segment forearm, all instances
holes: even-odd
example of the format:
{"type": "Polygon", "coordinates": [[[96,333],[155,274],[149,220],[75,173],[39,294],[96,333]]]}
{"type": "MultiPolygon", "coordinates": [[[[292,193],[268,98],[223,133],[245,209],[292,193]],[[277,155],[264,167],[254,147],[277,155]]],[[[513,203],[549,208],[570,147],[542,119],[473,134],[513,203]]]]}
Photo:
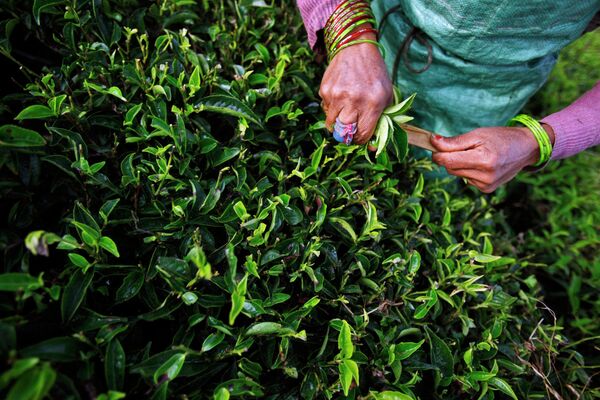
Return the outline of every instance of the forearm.
{"type": "Polygon", "coordinates": [[[328,19],[342,0],[297,0],[298,7],[300,10],[302,17],[308,36],[309,44],[313,49],[317,41],[317,32],[323,29],[328,19]]]}
{"type": "Polygon", "coordinates": [[[600,81],[589,91],[568,107],[543,119],[541,122],[550,126],[555,135],[553,148],[552,159],[560,159],[572,156],[588,148],[595,146],[600,145],[600,81]]]}

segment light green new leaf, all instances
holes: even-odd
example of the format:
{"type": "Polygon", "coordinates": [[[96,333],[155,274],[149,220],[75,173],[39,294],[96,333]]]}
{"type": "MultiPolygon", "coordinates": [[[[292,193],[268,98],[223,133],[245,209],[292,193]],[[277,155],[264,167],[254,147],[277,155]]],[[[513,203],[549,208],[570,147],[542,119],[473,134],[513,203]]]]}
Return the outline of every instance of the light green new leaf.
{"type": "Polygon", "coordinates": [[[395,356],[396,360],[404,360],[408,358],[421,347],[425,340],[424,339],[419,342],[402,342],[395,345],[395,356]]]}
{"type": "Polygon", "coordinates": [[[56,116],[52,109],[47,106],[43,105],[32,105],[27,107],[18,114],[15,118],[17,120],[40,119],[44,119],[56,116]]]}
{"type": "Polygon", "coordinates": [[[0,291],[8,291],[12,292],[22,290],[31,291],[43,287],[43,281],[41,275],[37,278],[30,275],[26,273],[5,273],[0,275],[0,291]]]}
{"type": "Polygon", "coordinates": [[[120,257],[119,251],[118,251],[116,243],[109,237],[105,236],[102,236],[98,242],[99,246],[106,250],[118,258],[120,257]]]}
{"type": "Polygon", "coordinates": [[[55,382],[56,378],[56,373],[52,368],[49,363],[45,363],[38,367],[37,367],[27,373],[22,375],[19,379],[13,386],[6,396],[6,400],[21,400],[25,399],[30,400],[41,400],[45,398],[55,382]]]}
{"type": "Polygon", "coordinates": [[[74,253],[69,253],[68,256],[71,262],[75,265],[83,270],[85,273],[90,266],[91,265],[89,261],[84,257],[78,254],[74,253]]]}
{"type": "Polygon", "coordinates": [[[492,377],[488,382],[491,386],[495,387],[510,397],[515,400],[519,400],[518,399],[515,393],[512,388],[506,381],[502,379],[497,377],[492,377]]]}
{"type": "Polygon", "coordinates": [[[153,377],[154,384],[158,384],[159,380],[165,378],[170,381],[176,378],[180,372],[185,362],[186,357],[186,353],[177,353],[172,356],[166,361],[154,372],[153,377]]]}
{"type": "Polygon", "coordinates": [[[216,332],[218,333],[213,333],[208,336],[203,342],[201,349],[202,352],[207,352],[211,350],[217,346],[224,340],[225,334],[222,332],[216,332]]]}
{"type": "Polygon", "coordinates": [[[340,351],[339,355],[343,359],[347,359],[351,358],[354,352],[354,346],[352,341],[351,330],[350,326],[344,319],[338,336],[338,348],[340,351]]]}
{"type": "Polygon", "coordinates": [[[395,391],[386,391],[375,394],[374,395],[375,399],[378,400],[414,400],[412,397],[406,394],[395,391]]]}

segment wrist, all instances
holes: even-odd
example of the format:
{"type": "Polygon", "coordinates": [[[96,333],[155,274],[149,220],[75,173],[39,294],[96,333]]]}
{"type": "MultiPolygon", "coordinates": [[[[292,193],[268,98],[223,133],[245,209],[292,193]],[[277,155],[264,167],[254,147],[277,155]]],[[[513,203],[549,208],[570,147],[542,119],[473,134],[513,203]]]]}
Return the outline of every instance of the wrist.
{"type": "Polygon", "coordinates": [[[532,166],[537,170],[542,169],[549,161],[551,157],[553,147],[551,135],[553,136],[553,131],[550,132],[540,124],[540,122],[525,114],[520,114],[509,121],[509,126],[513,126],[518,123],[524,125],[532,135],[537,143],[538,159],[534,164],[528,166],[529,170],[532,166]]]}
{"type": "MultiPolygon", "coordinates": [[[[364,39],[376,41],[377,39],[377,35],[375,32],[371,31],[366,31],[366,32],[359,34],[354,37],[357,39],[364,39]]],[[[373,24],[367,23],[362,26],[358,26],[351,31],[350,34],[351,35],[361,31],[370,29],[374,29],[372,25],[373,24]]]]}
{"type": "Polygon", "coordinates": [[[530,167],[534,165],[539,161],[540,155],[540,148],[538,143],[533,135],[529,129],[525,127],[514,127],[519,130],[521,134],[521,144],[525,150],[526,148],[525,155],[524,164],[522,168],[530,167]]]}
{"type": "Polygon", "coordinates": [[[555,139],[555,134],[553,128],[549,125],[545,123],[541,123],[541,125],[544,129],[548,135],[549,138],[552,145],[553,146],[554,146],[556,138],[555,139]]]}

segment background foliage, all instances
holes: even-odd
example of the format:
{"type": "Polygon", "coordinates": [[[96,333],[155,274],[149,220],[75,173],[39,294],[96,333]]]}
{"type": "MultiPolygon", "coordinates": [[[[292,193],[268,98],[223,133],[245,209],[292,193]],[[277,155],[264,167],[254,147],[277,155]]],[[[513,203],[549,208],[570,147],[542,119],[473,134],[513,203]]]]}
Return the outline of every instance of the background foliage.
{"type": "Polygon", "coordinates": [[[371,160],[363,148],[336,146],[323,131],[316,91],[321,71],[312,61],[293,2],[273,6],[260,1],[87,1],[47,0],[31,2],[4,1],[0,26],[0,50],[6,59],[0,114],[0,209],[5,223],[0,233],[3,260],[0,278],[0,394],[8,399],[153,398],[363,398],[390,399],[443,398],[595,398],[599,390],[592,380],[597,363],[598,309],[598,183],[589,172],[598,159],[594,152],[572,159],[539,175],[525,177],[494,196],[481,196],[455,182],[423,179],[432,166],[428,160],[403,159],[398,137],[377,160],[371,160]]]}

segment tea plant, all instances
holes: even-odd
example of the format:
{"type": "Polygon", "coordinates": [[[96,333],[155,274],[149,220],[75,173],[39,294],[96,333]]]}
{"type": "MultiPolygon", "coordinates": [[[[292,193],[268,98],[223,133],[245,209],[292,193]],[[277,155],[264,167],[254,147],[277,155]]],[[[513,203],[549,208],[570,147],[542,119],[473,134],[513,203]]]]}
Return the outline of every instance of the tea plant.
{"type": "Polygon", "coordinates": [[[538,398],[582,391],[582,398],[592,398],[585,367],[575,374],[543,371],[568,340],[539,305],[540,288],[525,260],[494,254],[494,210],[487,200],[450,182],[423,178],[433,167],[429,161],[407,157],[401,131],[377,139],[378,151],[371,155],[365,147],[336,145],[324,129],[316,92],[320,72],[311,59],[293,2],[164,0],[150,3],[131,0],[107,1],[37,0],[33,2],[6,1],[2,9],[1,50],[19,73],[1,101],[0,157],[3,264],[0,280],[0,355],[3,361],[0,390],[5,398],[191,398],[338,398],[387,399],[538,398]]]}

